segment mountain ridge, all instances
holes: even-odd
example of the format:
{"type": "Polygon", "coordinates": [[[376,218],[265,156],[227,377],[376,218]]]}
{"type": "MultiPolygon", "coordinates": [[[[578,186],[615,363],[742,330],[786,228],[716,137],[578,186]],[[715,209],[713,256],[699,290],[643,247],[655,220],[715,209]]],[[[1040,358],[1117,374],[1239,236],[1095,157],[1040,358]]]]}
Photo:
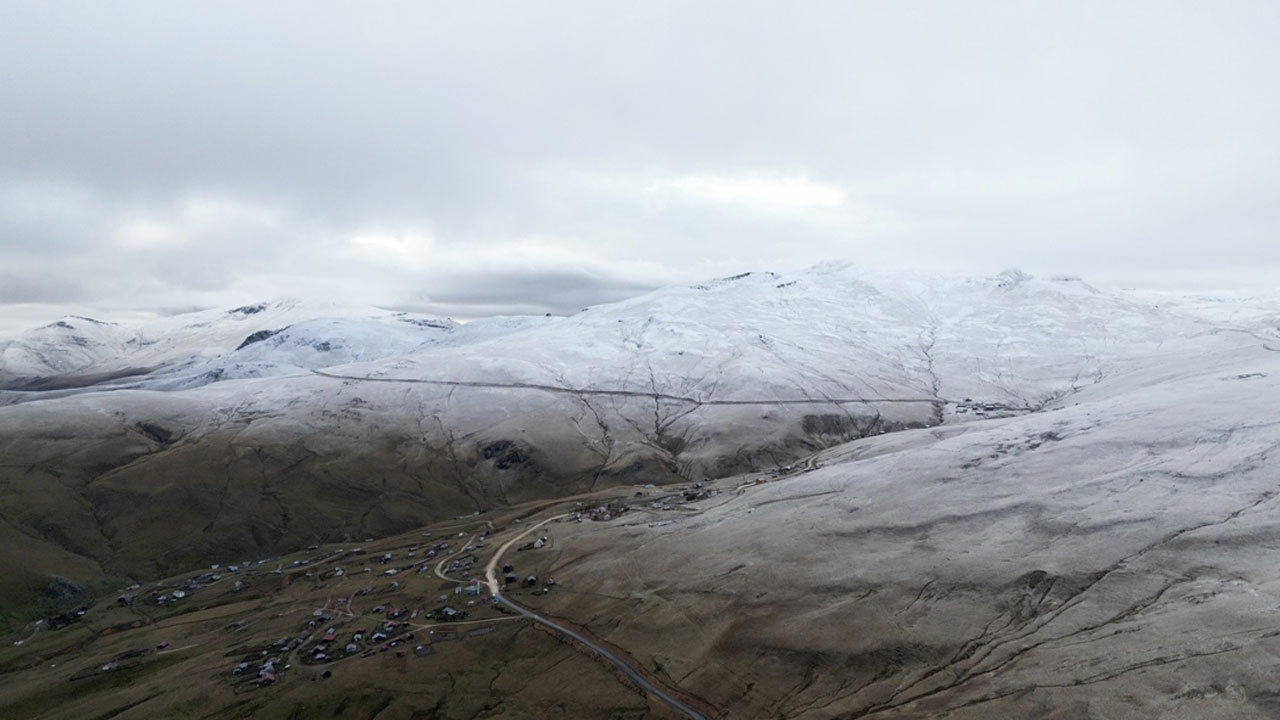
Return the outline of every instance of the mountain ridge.
{"type": "Polygon", "coordinates": [[[0,476],[14,492],[0,512],[4,525],[54,558],[46,574],[18,562],[5,569],[6,597],[35,597],[58,576],[89,585],[121,573],[141,578],[207,560],[277,552],[320,541],[385,535],[455,514],[618,484],[677,482],[780,467],[819,449],[902,429],[959,424],[1035,412],[1131,382],[1160,382],[1155,370],[1166,356],[1189,357],[1253,346],[1270,337],[1276,313],[1264,306],[1217,315],[1214,307],[1099,291],[1076,280],[1041,280],[1015,271],[981,279],[916,275],[875,276],[853,267],[828,265],[794,276],[749,274],[654,292],[560,318],[502,318],[457,325],[407,313],[347,309],[314,318],[304,304],[261,303],[169,319],[131,336],[123,326],[87,326],[105,335],[91,364],[80,362],[90,353],[55,323],[51,340],[2,344],[7,375],[39,366],[124,373],[94,382],[57,386],[0,392],[0,443],[6,458],[0,476]],[[254,332],[282,330],[242,347],[254,332]],[[63,347],[72,361],[50,360],[63,347]]]}

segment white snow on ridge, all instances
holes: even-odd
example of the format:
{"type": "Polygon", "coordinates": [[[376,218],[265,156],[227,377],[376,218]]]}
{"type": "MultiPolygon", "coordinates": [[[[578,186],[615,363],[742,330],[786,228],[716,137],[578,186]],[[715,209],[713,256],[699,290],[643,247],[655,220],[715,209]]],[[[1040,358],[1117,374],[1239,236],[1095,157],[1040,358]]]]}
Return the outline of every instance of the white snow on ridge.
{"type": "Polygon", "coordinates": [[[595,307],[543,327],[481,343],[424,349],[408,355],[330,370],[336,373],[361,377],[545,384],[564,387],[670,393],[705,401],[741,401],[755,399],[909,399],[983,403],[1030,409],[1114,374],[1145,366],[1165,355],[1258,343],[1252,334],[1226,332],[1200,309],[1185,311],[1175,303],[1159,304],[1125,294],[1101,292],[1077,280],[1039,280],[1013,271],[989,278],[890,275],[874,276],[847,266],[824,266],[792,278],[766,273],[659,291],[619,303],[595,307]]]}
{"type": "Polygon", "coordinates": [[[158,389],[180,389],[219,379],[252,376],[294,374],[312,368],[405,352],[443,337],[458,326],[453,321],[415,314],[286,299],[280,299],[224,310],[211,310],[172,316],[133,326],[105,323],[87,318],[68,317],[0,343],[0,378],[45,378],[50,376],[111,374],[133,369],[149,371],[158,389]]]}
{"type": "Polygon", "coordinates": [[[169,391],[189,389],[217,381],[306,374],[313,370],[364,378],[517,384],[661,393],[707,401],[795,400],[944,401],[964,412],[984,405],[1029,409],[1171,354],[1198,353],[1280,338],[1280,305],[1265,299],[1226,301],[1152,293],[1102,292],[1075,278],[1038,279],[1012,270],[984,279],[907,273],[873,274],[852,266],[828,264],[790,277],[753,272],[687,287],[669,288],[617,303],[593,307],[567,318],[519,317],[488,318],[464,324],[406,313],[288,300],[176,316],[132,327],[70,317],[0,344],[0,379],[121,373],[138,367],[147,374],[113,381],[115,385],[169,391]]]}

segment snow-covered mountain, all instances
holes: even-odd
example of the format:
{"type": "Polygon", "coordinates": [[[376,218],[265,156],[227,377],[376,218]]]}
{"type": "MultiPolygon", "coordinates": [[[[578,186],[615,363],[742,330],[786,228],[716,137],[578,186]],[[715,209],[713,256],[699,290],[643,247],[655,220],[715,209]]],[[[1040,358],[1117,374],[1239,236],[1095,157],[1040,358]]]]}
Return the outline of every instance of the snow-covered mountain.
{"type": "MultiPolygon", "coordinates": [[[[1212,345],[1208,335],[1225,332],[1254,333],[1280,343],[1276,303],[1162,294],[1104,294],[1074,278],[1038,280],[1013,270],[991,278],[946,278],[934,276],[870,276],[847,266],[825,266],[792,278],[761,272],[662,291],[562,318],[492,318],[465,324],[408,313],[285,299],[175,316],[132,327],[72,316],[0,342],[0,376],[13,391],[122,389],[184,390],[219,381],[308,374],[311,370],[343,368],[339,374],[390,379],[525,383],[646,392],[680,390],[700,400],[859,398],[880,399],[900,397],[1032,407],[1098,380],[1104,364],[1114,370],[1153,354],[1169,343],[1212,345]]],[[[10,394],[10,401],[46,399],[48,394],[10,394]]]]}
{"type": "Polygon", "coordinates": [[[415,314],[286,299],[280,299],[223,310],[212,310],[167,317],[132,327],[73,315],[0,342],[0,381],[12,389],[42,390],[96,386],[184,389],[220,380],[295,374],[313,368],[406,354],[421,346],[443,342],[460,326],[452,321],[415,314]]]}
{"type": "MultiPolygon", "coordinates": [[[[1102,292],[1076,279],[1039,279],[1014,271],[981,278],[872,274],[847,266],[823,266],[791,277],[758,273],[668,289],[564,317],[498,318],[461,324],[406,313],[281,301],[179,316],[132,328],[70,317],[2,343],[0,445],[9,494],[0,533],[83,582],[114,572],[147,573],[213,558],[234,557],[332,539],[382,534],[493,505],[571,493],[608,484],[666,482],[779,467],[824,447],[904,429],[969,424],[1042,412],[1169,381],[1186,361],[1209,362],[1280,345],[1280,309],[1272,302],[1102,292]]],[[[38,593],[48,574],[20,563],[0,567],[1,591],[38,593]]]]}
{"type": "Polygon", "coordinates": [[[1280,433],[1274,410],[1280,395],[1280,348],[1249,335],[1266,329],[1218,331],[1222,346],[1188,354],[1166,344],[1148,365],[1112,373],[1104,359],[1102,380],[1037,413],[895,433],[846,443],[811,458],[813,470],[698,503],[698,510],[633,518],[624,530],[592,524],[557,531],[556,581],[574,589],[547,601],[545,613],[583,623],[647,667],[660,667],[678,688],[706,701],[721,717],[1062,720],[1081,718],[1199,718],[1263,720],[1274,718],[1280,596],[1280,489],[1276,485],[1280,433]]]}

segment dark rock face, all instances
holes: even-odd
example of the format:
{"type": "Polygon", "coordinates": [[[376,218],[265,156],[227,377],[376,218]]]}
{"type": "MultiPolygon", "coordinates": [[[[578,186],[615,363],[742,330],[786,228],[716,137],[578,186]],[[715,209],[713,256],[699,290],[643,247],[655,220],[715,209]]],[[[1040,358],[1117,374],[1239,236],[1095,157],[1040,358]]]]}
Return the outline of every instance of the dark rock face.
{"type": "Polygon", "coordinates": [[[439,321],[428,319],[420,318],[400,317],[399,321],[411,324],[415,326],[442,329],[450,329],[451,325],[439,321]]]}
{"type": "Polygon", "coordinates": [[[171,443],[173,439],[173,433],[170,431],[158,425],[146,421],[135,424],[136,429],[148,437],[163,445],[171,443]]]}
{"type": "Polygon", "coordinates": [[[247,315],[256,314],[265,310],[267,306],[264,304],[258,304],[254,305],[242,306],[228,311],[228,314],[234,314],[247,315]]]}
{"type": "Polygon", "coordinates": [[[481,454],[485,460],[495,460],[495,466],[499,469],[509,469],[527,461],[528,457],[515,442],[502,440],[490,444],[481,449],[481,454]]]}
{"type": "Polygon", "coordinates": [[[110,323],[88,317],[76,315],[69,316],[75,319],[85,321],[96,325],[103,326],[110,325],[114,325],[117,323],[110,323]]]}
{"type": "Polygon", "coordinates": [[[50,581],[42,591],[42,596],[45,600],[57,603],[72,600],[85,595],[87,591],[85,587],[64,577],[59,576],[50,581]]]}
{"type": "Polygon", "coordinates": [[[244,340],[235,350],[239,350],[253,344],[267,339],[282,332],[285,328],[274,330],[260,330],[249,335],[244,340]]]}
{"type": "Polygon", "coordinates": [[[658,435],[658,445],[668,452],[673,457],[677,456],[688,446],[688,440],[684,437],[673,435],[658,435]]]}

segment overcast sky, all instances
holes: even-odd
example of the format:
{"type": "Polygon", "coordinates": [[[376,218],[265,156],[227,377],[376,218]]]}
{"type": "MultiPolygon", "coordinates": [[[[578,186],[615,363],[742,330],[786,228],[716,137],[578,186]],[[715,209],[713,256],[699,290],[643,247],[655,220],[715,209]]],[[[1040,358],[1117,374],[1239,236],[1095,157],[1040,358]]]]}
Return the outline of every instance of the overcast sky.
{"type": "Polygon", "coordinates": [[[945,267],[982,274],[1017,266],[1034,274],[1078,274],[1096,284],[1199,289],[1275,284],[1280,268],[1280,7],[1277,2],[783,2],[260,2],[0,2],[0,329],[56,317],[69,308],[118,315],[219,305],[287,295],[416,308],[463,318],[502,312],[566,312],[667,284],[750,270],[795,270],[823,260],[844,259],[875,266],[945,267]]]}

